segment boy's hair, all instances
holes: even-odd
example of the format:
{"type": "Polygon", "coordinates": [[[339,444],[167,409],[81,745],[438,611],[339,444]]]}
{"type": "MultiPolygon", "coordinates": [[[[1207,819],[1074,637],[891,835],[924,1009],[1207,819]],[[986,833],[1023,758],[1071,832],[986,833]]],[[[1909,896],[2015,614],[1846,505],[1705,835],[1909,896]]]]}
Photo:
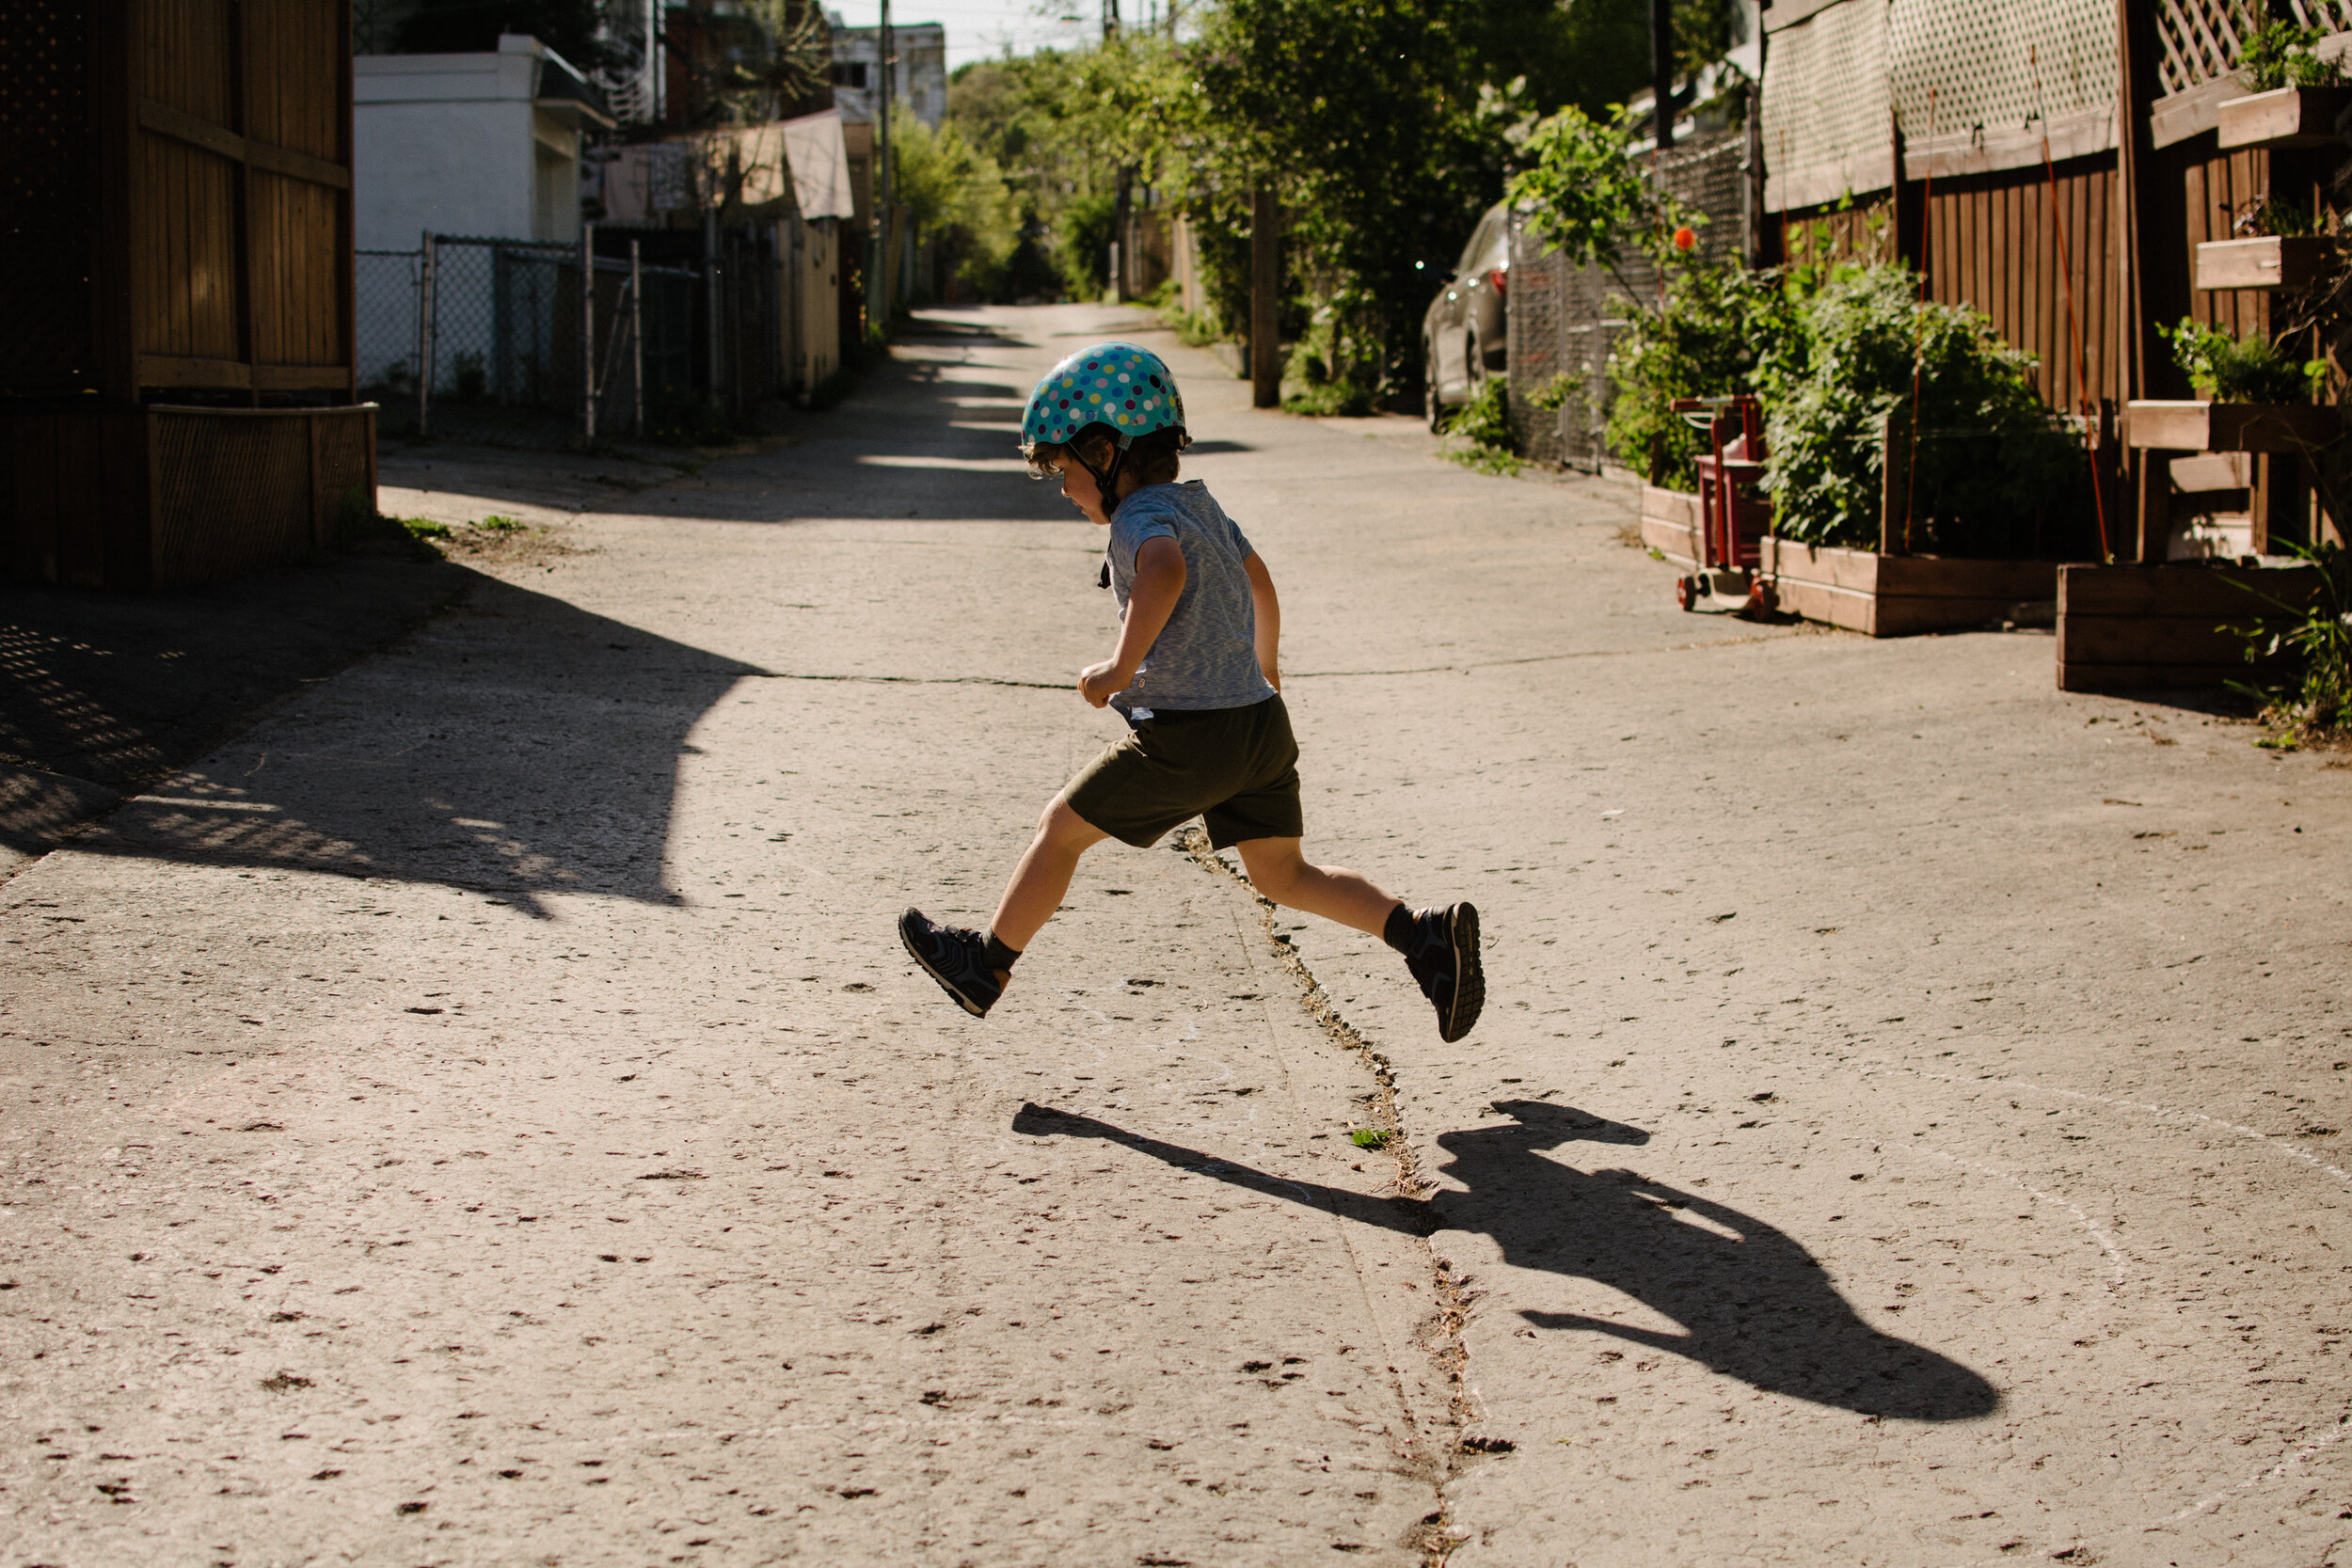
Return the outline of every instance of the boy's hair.
{"type": "MultiPolygon", "coordinates": [[[[1180,470],[1182,449],[1190,439],[1182,427],[1167,427],[1135,437],[1118,469],[1120,479],[1134,474],[1142,484],[1175,483],[1180,470]]],[[[1031,476],[1043,478],[1052,471],[1052,465],[1073,454],[1072,448],[1083,448],[1086,462],[1098,470],[1107,467],[1118,440],[1118,432],[1107,423],[1094,422],[1078,431],[1069,442],[1036,442],[1027,455],[1031,476]]]]}

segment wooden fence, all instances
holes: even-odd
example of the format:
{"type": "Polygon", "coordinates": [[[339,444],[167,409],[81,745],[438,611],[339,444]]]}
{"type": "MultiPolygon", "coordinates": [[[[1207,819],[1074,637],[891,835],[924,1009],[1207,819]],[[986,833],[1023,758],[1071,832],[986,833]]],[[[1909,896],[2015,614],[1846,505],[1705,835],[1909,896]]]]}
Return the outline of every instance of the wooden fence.
{"type": "Polygon", "coordinates": [[[2050,406],[2072,413],[2126,396],[2122,354],[2127,311],[2116,282],[2122,235],[2115,159],[2108,154],[2074,159],[2047,173],[2037,167],[1920,183],[1920,235],[1905,251],[1925,265],[1931,297],[1946,304],[1969,304],[1984,313],[2005,340],[2035,356],[2038,390],[2050,406]]]}
{"type": "Polygon", "coordinates": [[[11,284],[0,341],[0,557],[16,577],[144,589],[215,576],[317,547],[321,473],[343,490],[364,480],[373,505],[372,463],[340,451],[353,419],[322,421],[321,407],[355,403],[350,14],[348,0],[0,0],[0,145],[6,145],[8,217],[0,261],[11,284]],[[243,421],[161,412],[161,404],[246,410],[243,421]]]}
{"type": "MultiPolygon", "coordinates": [[[[2195,247],[2223,238],[2265,199],[2310,208],[2339,156],[2330,149],[2221,149],[2216,135],[2219,103],[2245,91],[2236,73],[2247,13],[2242,0],[2138,0],[2108,8],[2104,40],[2085,32],[2091,0],[1988,0],[1963,7],[1890,0],[1881,41],[1848,23],[1835,60],[1804,33],[1844,8],[1835,1],[1767,13],[1766,109],[1779,86],[1792,102],[1830,94],[1841,81],[1812,82],[1801,73],[1818,55],[1850,75],[1878,47],[1895,84],[1884,145],[1813,145],[1813,167],[1876,170],[1881,187],[1821,202],[1819,178],[1780,180],[1776,189],[1814,204],[1779,203],[1764,231],[1787,259],[1899,256],[1923,268],[1931,298],[1980,309],[2005,340],[2036,358],[2038,389],[2052,406],[2072,413],[2119,409],[2131,399],[2187,398],[2191,391],[2159,330],[2186,318],[2239,334],[2273,331],[2270,292],[2194,287],[2195,247]],[[2074,99],[2045,103],[2039,75],[2028,98],[1998,80],[2031,57],[2016,28],[1963,35],[1969,20],[2007,3],[2020,21],[2058,30],[2075,14],[2068,40],[2045,31],[2038,71],[2049,76],[2053,41],[2070,43],[2074,99]],[[2008,119],[1951,133],[1955,103],[2006,103],[2008,119]],[[1775,80],[1772,45],[1796,64],[1775,80]],[[1935,131],[1906,142],[1904,129],[1935,131]]],[[[2170,476],[2133,456],[2110,544],[2122,559],[2163,559],[2172,531],[2170,476]]],[[[2254,538],[2301,539],[2322,525],[2296,459],[2258,453],[2249,462],[2254,538]]],[[[2265,0],[2271,14],[2335,33],[2324,49],[2352,55],[2352,0],[2265,0]]]]}
{"type": "Polygon", "coordinates": [[[8,527],[0,536],[0,566],[16,580],[140,591],[166,590],[230,578],[346,545],[375,507],[374,406],[270,410],[147,405],[120,412],[19,413],[0,421],[0,470],[8,480],[8,527]]]}
{"type": "Polygon", "coordinates": [[[124,341],[103,367],[112,396],[148,388],[265,390],[328,388],[352,393],[350,50],[348,5],[295,0],[114,0],[91,7],[99,33],[101,116],[121,117],[100,145],[123,162],[121,187],[130,195],[106,238],[99,312],[119,322],[124,341]]]}
{"type": "Polygon", "coordinates": [[[348,7],[338,0],[0,0],[0,126],[10,152],[3,169],[9,222],[0,249],[9,277],[9,331],[0,334],[0,395],[88,392],[128,403],[141,388],[349,390],[351,125],[348,7]]]}

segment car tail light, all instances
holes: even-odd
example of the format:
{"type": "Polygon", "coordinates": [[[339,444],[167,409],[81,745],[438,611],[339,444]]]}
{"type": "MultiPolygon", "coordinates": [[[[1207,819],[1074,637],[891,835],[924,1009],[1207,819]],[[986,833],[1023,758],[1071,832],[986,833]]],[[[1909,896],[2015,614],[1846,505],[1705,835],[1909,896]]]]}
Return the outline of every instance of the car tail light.
{"type": "Polygon", "coordinates": [[[1504,268],[1495,268],[1486,275],[1486,280],[1498,294],[1507,293],[1508,270],[1504,268]]]}

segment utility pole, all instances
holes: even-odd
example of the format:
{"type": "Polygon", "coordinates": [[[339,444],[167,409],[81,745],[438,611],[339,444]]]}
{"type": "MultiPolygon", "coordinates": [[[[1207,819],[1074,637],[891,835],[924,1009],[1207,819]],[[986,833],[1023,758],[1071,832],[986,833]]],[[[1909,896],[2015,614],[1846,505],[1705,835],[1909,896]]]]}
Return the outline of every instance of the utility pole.
{"type": "Polygon", "coordinates": [[[594,222],[582,222],[580,263],[581,276],[582,313],[580,327],[580,352],[582,363],[583,420],[582,429],[585,441],[593,445],[596,431],[596,370],[594,222]]]}
{"type": "Polygon", "coordinates": [[[1672,144],[1674,115],[1673,98],[1674,53],[1672,31],[1671,0],[1650,0],[1650,26],[1654,96],[1655,146],[1661,155],[1672,144]]]}
{"type": "Polygon", "coordinates": [[[1109,278],[1111,298],[1114,302],[1125,303],[1128,297],[1127,277],[1130,261],[1128,255],[1133,209],[1134,166],[1122,165],[1118,170],[1109,256],[1109,278]]]}
{"type": "Polygon", "coordinates": [[[716,210],[706,210],[704,216],[704,277],[707,324],[707,389],[712,407],[723,407],[723,300],[720,271],[721,232],[716,210]]]}
{"type": "Polygon", "coordinates": [[[430,401],[437,356],[436,278],[436,237],[429,229],[421,233],[420,256],[418,329],[417,432],[421,439],[429,434],[430,401]]]}
{"type": "Polygon", "coordinates": [[[1253,407],[1279,407],[1281,369],[1279,343],[1279,293],[1280,272],[1278,202],[1272,185],[1262,182],[1253,193],[1250,248],[1251,277],[1251,304],[1248,345],[1253,407]]]}
{"type": "Polygon", "coordinates": [[[895,84],[895,39],[891,20],[890,0],[882,0],[878,41],[879,84],[877,88],[875,160],[877,165],[874,237],[867,278],[869,331],[885,332],[889,320],[893,167],[890,131],[895,84]]]}
{"type": "Polygon", "coordinates": [[[630,333],[632,361],[633,435],[641,439],[644,436],[644,360],[642,332],[642,274],[640,242],[633,237],[629,244],[629,265],[630,333]]]}

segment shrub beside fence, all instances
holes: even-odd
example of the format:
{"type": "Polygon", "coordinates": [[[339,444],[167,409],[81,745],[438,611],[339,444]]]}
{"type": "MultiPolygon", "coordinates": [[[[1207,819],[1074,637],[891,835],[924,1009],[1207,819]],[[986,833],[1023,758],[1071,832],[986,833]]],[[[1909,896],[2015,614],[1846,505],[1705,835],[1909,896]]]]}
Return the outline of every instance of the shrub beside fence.
{"type": "MultiPolygon", "coordinates": [[[[1626,325],[1630,296],[1655,301],[1660,280],[1646,261],[1631,250],[1615,269],[1574,266],[1530,227],[1525,213],[1512,217],[1510,304],[1508,314],[1508,415],[1519,452],[1533,460],[1596,470],[1610,457],[1604,432],[1614,389],[1607,373],[1612,348],[1626,325]]],[[[1710,261],[1740,256],[1746,248],[1752,198],[1746,135],[1737,130],[1674,147],[1662,162],[1665,187],[1709,220],[1697,229],[1696,258],[1710,261]]]]}

